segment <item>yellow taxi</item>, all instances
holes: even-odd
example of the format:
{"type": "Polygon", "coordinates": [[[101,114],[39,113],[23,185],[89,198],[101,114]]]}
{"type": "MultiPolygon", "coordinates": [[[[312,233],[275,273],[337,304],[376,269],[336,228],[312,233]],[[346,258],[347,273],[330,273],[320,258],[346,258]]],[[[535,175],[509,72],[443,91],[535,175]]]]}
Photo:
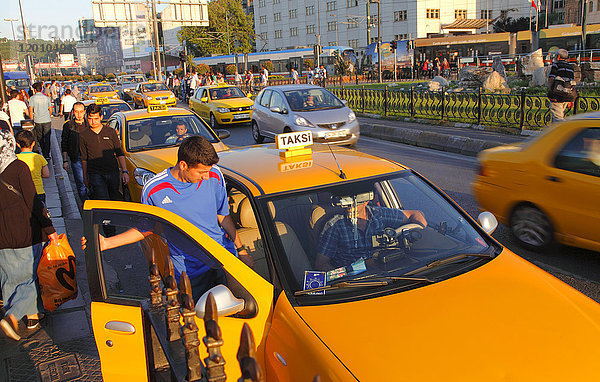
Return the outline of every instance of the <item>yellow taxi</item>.
{"type": "MultiPolygon", "coordinates": [[[[316,374],[324,381],[532,381],[599,380],[600,305],[503,247],[489,235],[498,223],[490,213],[482,213],[477,222],[420,174],[398,163],[345,148],[314,145],[310,150],[311,131],[278,135],[276,143],[220,151],[218,165],[226,180],[230,212],[240,237],[255,262],[252,269],[184,219],[164,209],[137,203],[89,201],[84,205],[84,229],[88,242],[86,253],[91,299],[91,317],[104,380],[154,380],[161,370],[185,376],[185,360],[176,357],[184,351],[180,339],[167,340],[164,316],[149,308],[150,290],[146,259],[160,248],[180,247],[212,268],[225,272],[226,283],[211,288],[198,301],[195,308],[199,339],[205,335],[201,318],[206,313],[203,302],[209,292],[215,296],[223,340],[222,351],[227,376],[234,381],[239,375],[236,357],[241,329],[246,323],[254,333],[257,360],[267,381],[311,381],[316,374]],[[150,234],[144,241],[123,247],[99,251],[99,234],[102,224],[112,224],[121,232],[135,227],[150,234]],[[157,244],[145,242],[152,236],[157,244]]],[[[200,359],[207,357],[206,348],[200,344],[200,359]]]]}
{"type": "Polygon", "coordinates": [[[111,85],[104,83],[97,83],[95,84],[91,84],[83,94],[83,100],[91,100],[99,98],[119,99],[118,93],[111,85]]]}
{"type": "Polygon", "coordinates": [[[573,117],[562,123],[551,126],[536,138],[519,145],[502,146],[483,151],[479,156],[479,171],[473,186],[474,193],[482,209],[492,211],[504,225],[509,226],[516,239],[525,247],[536,250],[544,250],[556,242],[600,252],[600,113],[590,113],[573,117]]]}
{"type": "Polygon", "coordinates": [[[118,112],[125,111],[133,110],[130,105],[126,102],[120,99],[108,98],[101,97],[91,100],[86,100],[82,102],[86,108],[91,104],[99,104],[102,108],[102,122],[104,123],[114,114],[118,112]]]}
{"type": "Polygon", "coordinates": [[[252,107],[254,103],[250,98],[250,94],[246,95],[236,86],[228,85],[224,83],[214,86],[207,86],[198,88],[194,94],[189,100],[189,107],[208,121],[212,128],[216,128],[221,124],[226,125],[250,122],[252,114],[252,107]]]}
{"type": "Polygon", "coordinates": [[[152,177],[157,173],[176,162],[178,146],[186,138],[193,135],[200,135],[205,137],[212,143],[218,152],[228,148],[220,140],[229,136],[229,131],[223,130],[213,131],[204,121],[191,111],[183,108],[170,108],[165,105],[151,105],[147,109],[118,112],[112,115],[106,125],[116,130],[120,138],[125,156],[129,179],[128,189],[132,200],[139,202],[144,182],[152,177]]]}
{"type": "Polygon", "coordinates": [[[148,81],[150,82],[139,83],[130,95],[136,108],[146,108],[150,105],[160,105],[175,106],[177,102],[177,99],[172,91],[162,82],[148,81]]]}

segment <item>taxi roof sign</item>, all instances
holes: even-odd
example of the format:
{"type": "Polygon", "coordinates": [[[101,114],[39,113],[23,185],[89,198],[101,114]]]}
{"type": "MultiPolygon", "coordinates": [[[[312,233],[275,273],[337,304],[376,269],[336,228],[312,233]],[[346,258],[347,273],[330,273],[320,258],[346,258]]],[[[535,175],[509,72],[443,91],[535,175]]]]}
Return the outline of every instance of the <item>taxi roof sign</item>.
{"type": "Polygon", "coordinates": [[[160,104],[162,105],[149,105],[147,110],[149,111],[147,112],[153,112],[168,111],[168,109],[167,105],[166,105],[160,104]]]}
{"type": "Polygon", "coordinates": [[[276,137],[276,148],[284,151],[279,153],[282,158],[288,158],[293,156],[306,155],[313,153],[311,149],[305,147],[313,144],[313,137],[311,131],[298,131],[300,132],[295,132],[279,134],[276,137]]]}
{"type": "Polygon", "coordinates": [[[95,98],[95,104],[100,105],[110,104],[109,103],[109,99],[106,97],[99,97],[95,98]]]}

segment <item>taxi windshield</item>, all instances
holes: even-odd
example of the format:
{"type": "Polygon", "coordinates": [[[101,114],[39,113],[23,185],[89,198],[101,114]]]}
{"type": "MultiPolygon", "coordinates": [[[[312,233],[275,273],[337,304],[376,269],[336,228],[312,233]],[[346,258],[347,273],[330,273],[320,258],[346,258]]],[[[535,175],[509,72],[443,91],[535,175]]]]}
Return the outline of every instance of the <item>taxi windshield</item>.
{"type": "Polygon", "coordinates": [[[148,150],[171,146],[179,145],[186,138],[194,135],[206,137],[211,143],[216,143],[217,141],[208,128],[199,118],[194,115],[169,115],[165,116],[127,121],[126,131],[127,135],[127,149],[133,151],[148,150]]]}
{"type": "Polygon", "coordinates": [[[153,83],[149,84],[143,85],[143,91],[145,92],[158,91],[169,91],[168,87],[165,84],[161,83],[153,83]]]}
{"type": "Polygon", "coordinates": [[[102,119],[103,121],[108,120],[111,116],[117,112],[123,111],[127,111],[132,110],[130,106],[128,104],[124,103],[117,103],[115,104],[101,105],[102,111],[102,119]]]}
{"type": "Polygon", "coordinates": [[[352,182],[264,199],[263,209],[270,214],[273,231],[278,238],[279,260],[283,267],[291,292],[303,299],[306,304],[311,304],[316,297],[335,299],[346,293],[374,292],[372,286],[388,292],[403,283],[402,278],[424,278],[428,281],[457,271],[457,267],[492,256],[494,250],[467,219],[435,190],[419,177],[409,170],[382,178],[352,182]],[[326,286],[332,287],[342,282],[347,286],[358,281],[358,287],[327,290],[304,294],[305,290],[326,286]],[[457,255],[456,261],[434,269],[421,270],[425,265],[457,255]],[[374,284],[364,288],[363,281],[374,284]]]}
{"type": "Polygon", "coordinates": [[[96,86],[91,86],[90,89],[90,93],[110,92],[111,92],[115,91],[114,90],[111,85],[100,85],[96,86]]]}
{"type": "Polygon", "coordinates": [[[217,100],[235,98],[242,98],[246,97],[240,89],[236,87],[225,87],[221,88],[213,88],[209,90],[211,100],[217,100]]]}
{"type": "Polygon", "coordinates": [[[120,80],[121,84],[127,84],[144,82],[145,80],[143,76],[141,75],[135,75],[131,76],[126,76],[120,77],[120,80]]]}
{"type": "Polygon", "coordinates": [[[344,107],[344,104],[330,92],[324,89],[314,88],[285,91],[284,93],[290,106],[293,111],[307,111],[339,108],[344,107]]]}

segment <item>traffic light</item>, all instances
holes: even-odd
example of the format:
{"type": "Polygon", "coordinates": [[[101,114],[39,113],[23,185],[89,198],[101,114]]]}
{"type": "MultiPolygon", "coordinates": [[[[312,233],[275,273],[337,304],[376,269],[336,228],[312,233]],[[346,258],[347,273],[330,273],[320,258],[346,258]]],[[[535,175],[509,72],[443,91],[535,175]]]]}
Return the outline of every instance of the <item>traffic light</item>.
{"type": "Polygon", "coordinates": [[[394,51],[395,51],[397,47],[397,41],[393,40],[395,41],[391,41],[390,44],[390,46],[393,52],[394,51]]]}
{"type": "Polygon", "coordinates": [[[185,53],[182,50],[179,54],[179,60],[181,61],[185,61],[186,59],[185,53]]]}

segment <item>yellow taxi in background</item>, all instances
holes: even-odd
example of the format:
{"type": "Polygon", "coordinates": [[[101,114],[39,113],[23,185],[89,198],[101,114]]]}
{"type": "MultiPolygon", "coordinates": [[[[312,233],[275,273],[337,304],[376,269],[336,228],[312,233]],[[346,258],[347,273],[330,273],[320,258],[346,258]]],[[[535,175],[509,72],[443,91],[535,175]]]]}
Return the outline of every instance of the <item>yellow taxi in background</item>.
{"type": "Polygon", "coordinates": [[[509,226],[513,234],[524,247],[541,251],[556,242],[600,252],[600,113],[589,113],[570,118],[564,122],[553,125],[536,138],[519,145],[502,146],[486,150],[479,154],[479,172],[473,185],[473,191],[482,209],[492,211],[504,225],[509,226]]]}
{"type": "Polygon", "coordinates": [[[117,112],[109,118],[107,125],[117,131],[121,141],[126,160],[127,169],[130,173],[128,188],[131,196],[131,200],[139,202],[143,184],[157,173],[176,163],[178,146],[186,138],[193,135],[205,136],[213,145],[218,152],[228,148],[220,140],[229,137],[229,131],[223,130],[213,131],[203,120],[187,109],[179,108],[169,108],[165,105],[150,105],[148,109],[117,112]],[[183,126],[178,131],[177,126],[183,126]]]}
{"type": "Polygon", "coordinates": [[[255,103],[249,98],[250,94],[246,95],[236,86],[228,85],[224,83],[214,86],[199,87],[189,101],[190,108],[207,120],[213,129],[218,127],[221,124],[226,125],[250,122],[252,114],[252,105],[255,103]]]}
{"type": "Polygon", "coordinates": [[[118,93],[111,85],[104,83],[96,83],[89,86],[83,95],[83,100],[91,100],[99,98],[119,99],[118,93]]]}
{"type": "Polygon", "coordinates": [[[149,81],[137,85],[133,92],[129,93],[134,103],[134,108],[146,108],[150,105],[160,105],[175,106],[177,102],[177,99],[172,91],[162,82],[149,81]]]}
{"type": "MultiPolygon", "coordinates": [[[[148,304],[150,291],[146,261],[149,254],[174,245],[214,269],[225,272],[226,283],[213,287],[222,335],[226,374],[234,380],[240,374],[235,357],[243,324],[248,324],[255,335],[257,360],[267,381],[310,381],[317,374],[325,381],[572,381],[599,380],[600,305],[503,247],[489,235],[498,223],[490,213],[481,213],[477,223],[436,186],[414,171],[395,162],[345,148],[313,145],[310,130],[279,135],[276,143],[220,151],[218,167],[225,177],[230,212],[239,236],[255,263],[252,269],[180,216],[161,208],[137,203],[87,201],[84,207],[84,228],[88,243],[86,251],[91,299],[91,317],[104,380],[154,380],[159,371],[154,360],[177,359],[170,349],[183,349],[179,339],[166,346],[165,319],[156,319],[148,304]],[[98,231],[108,222],[123,231],[133,228],[149,233],[142,243],[100,252],[98,231]],[[115,273],[104,271],[110,263],[115,273]]],[[[207,292],[196,303],[196,324],[201,329],[207,292]]],[[[168,371],[185,376],[185,364],[168,361],[161,365],[168,371]]],[[[171,202],[169,182],[154,181],[150,190],[166,190],[164,203],[171,202]]],[[[146,153],[146,161],[159,157],[160,153],[146,153]]],[[[207,357],[206,349],[200,344],[200,359],[207,357]]]]}
{"type": "Polygon", "coordinates": [[[104,98],[103,97],[90,100],[86,100],[82,102],[86,108],[91,104],[99,104],[102,108],[102,123],[104,123],[114,114],[121,111],[126,111],[133,110],[130,105],[126,102],[120,99],[108,98],[104,98]]]}

